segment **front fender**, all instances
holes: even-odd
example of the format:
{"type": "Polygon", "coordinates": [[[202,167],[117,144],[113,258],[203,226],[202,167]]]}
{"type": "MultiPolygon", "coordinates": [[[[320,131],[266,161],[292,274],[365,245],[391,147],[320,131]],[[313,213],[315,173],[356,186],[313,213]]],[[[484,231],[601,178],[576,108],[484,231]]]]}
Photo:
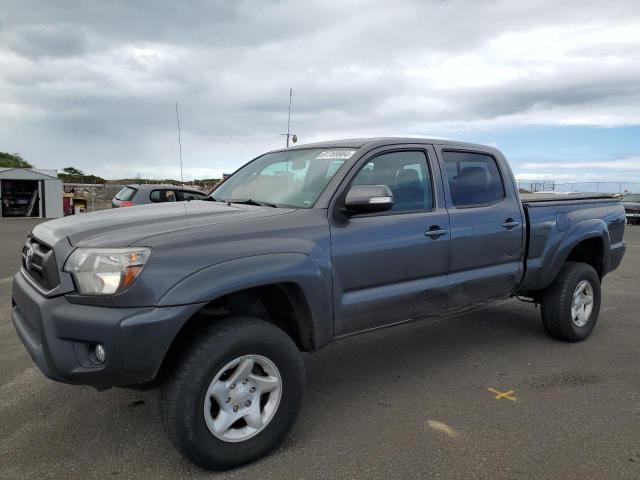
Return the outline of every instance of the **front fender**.
{"type": "Polygon", "coordinates": [[[594,238],[598,238],[602,240],[604,249],[603,254],[604,259],[608,258],[610,249],[610,242],[609,235],[606,223],[601,219],[588,219],[580,222],[576,224],[566,232],[561,241],[553,256],[544,260],[543,273],[538,288],[544,288],[551,284],[554,280],[573,249],[582,241],[594,238]],[[544,268],[545,264],[548,268],[544,268]]]}
{"type": "Polygon", "coordinates": [[[280,283],[294,283],[302,289],[311,314],[317,346],[327,343],[333,336],[333,322],[331,296],[332,281],[331,272],[319,266],[310,256],[300,253],[272,253],[252,256],[231,260],[204,268],[187,277],[175,285],[160,299],[159,306],[169,306],[210,302],[225,295],[250,288],[280,283]]]}

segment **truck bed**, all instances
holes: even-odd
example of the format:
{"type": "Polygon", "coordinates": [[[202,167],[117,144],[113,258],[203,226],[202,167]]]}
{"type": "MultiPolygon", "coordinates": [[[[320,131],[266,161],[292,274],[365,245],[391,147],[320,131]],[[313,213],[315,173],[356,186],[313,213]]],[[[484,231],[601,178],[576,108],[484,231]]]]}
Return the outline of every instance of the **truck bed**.
{"type": "Polygon", "coordinates": [[[520,194],[527,222],[527,238],[524,279],[520,287],[523,290],[540,290],[549,285],[566,259],[570,248],[581,241],[581,236],[606,239],[607,244],[601,254],[606,257],[606,268],[615,267],[624,250],[622,239],[624,228],[624,212],[620,199],[612,195],[602,194],[561,195],[557,194],[520,194]],[[615,256],[615,260],[609,262],[609,256],[615,256]]]}

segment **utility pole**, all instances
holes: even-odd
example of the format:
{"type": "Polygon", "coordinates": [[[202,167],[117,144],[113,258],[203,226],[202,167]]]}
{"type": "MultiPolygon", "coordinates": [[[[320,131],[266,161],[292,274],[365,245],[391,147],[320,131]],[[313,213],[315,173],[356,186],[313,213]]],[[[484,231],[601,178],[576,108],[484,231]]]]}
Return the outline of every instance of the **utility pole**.
{"type": "Polygon", "coordinates": [[[181,139],[180,126],[178,106],[178,102],[176,101],[175,100],[175,105],[177,125],[178,143],[179,147],[179,151],[180,169],[181,184],[184,185],[183,174],[183,163],[182,156],[181,139]]]}
{"type": "Polygon", "coordinates": [[[287,128],[287,133],[285,134],[281,134],[282,136],[286,136],[286,147],[288,148],[290,145],[290,137],[294,144],[295,143],[297,142],[297,137],[295,134],[291,134],[290,130],[291,116],[291,110],[293,90],[294,89],[290,88],[289,97],[288,117],[287,128]]]}

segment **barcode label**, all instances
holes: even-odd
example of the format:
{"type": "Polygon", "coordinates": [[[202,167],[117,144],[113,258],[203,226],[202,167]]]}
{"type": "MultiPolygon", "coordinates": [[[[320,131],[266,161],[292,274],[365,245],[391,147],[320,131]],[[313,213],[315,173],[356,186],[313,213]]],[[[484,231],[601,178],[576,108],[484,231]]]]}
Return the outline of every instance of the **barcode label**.
{"type": "Polygon", "coordinates": [[[354,154],[356,150],[332,150],[328,151],[324,151],[319,154],[315,159],[347,159],[351,158],[354,154]]]}

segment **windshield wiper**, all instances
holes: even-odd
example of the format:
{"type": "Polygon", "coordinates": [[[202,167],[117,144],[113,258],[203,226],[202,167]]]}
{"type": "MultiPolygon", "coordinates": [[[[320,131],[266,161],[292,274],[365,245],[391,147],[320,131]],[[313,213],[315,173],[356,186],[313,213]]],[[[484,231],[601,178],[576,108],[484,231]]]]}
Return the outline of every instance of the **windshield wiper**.
{"type": "Polygon", "coordinates": [[[261,206],[265,206],[274,208],[278,208],[277,204],[267,202],[259,201],[251,199],[230,199],[225,202],[229,204],[235,203],[238,204],[250,205],[261,206]]]}
{"type": "Polygon", "coordinates": [[[203,200],[208,201],[212,201],[216,202],[225,203],[225,201],[218,199],[212,196],[208,196],[203,199],[203,200]]]}

